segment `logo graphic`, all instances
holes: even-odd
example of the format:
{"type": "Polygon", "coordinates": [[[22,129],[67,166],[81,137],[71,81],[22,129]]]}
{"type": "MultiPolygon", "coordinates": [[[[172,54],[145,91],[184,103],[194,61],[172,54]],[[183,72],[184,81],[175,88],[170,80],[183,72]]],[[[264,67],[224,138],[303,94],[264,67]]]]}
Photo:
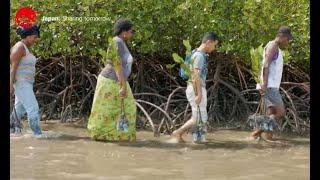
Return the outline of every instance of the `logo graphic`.
{"type": "Polygon", "coordinates": [[[36,23],[37,16],[36,11],[29,7],[22,7],[17,11],[15,19],[17,25],[22,27],[25,28],[29,28],[34,24],[36,23]]]}

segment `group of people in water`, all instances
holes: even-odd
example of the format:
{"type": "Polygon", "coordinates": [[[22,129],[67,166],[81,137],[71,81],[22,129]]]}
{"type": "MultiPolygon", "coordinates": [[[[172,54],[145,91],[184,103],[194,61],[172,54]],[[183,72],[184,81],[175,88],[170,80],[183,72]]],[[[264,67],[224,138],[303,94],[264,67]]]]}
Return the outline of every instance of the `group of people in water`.
{"type": "MultiPolygon", "coordinates": [[[[132,37],[134,29],[133,23],[127,19],[121,19],[115,22],[113,42],[116,46],[116,51],[119,63],[112,61],[107,55],[106,64],[98,77],[90,114],[87,126],[88,131],[92,139],[102,141],[136,141],[136,118],[137,110],[132,92],[129,84],[127,80],[131,73],[131,67],[134,59],[125,43],[132,37]],[[119,68],[115,68],[115,63],[120,64],[119,68]]],[[[27,113],[29,125],[35,137],[42,137],[42,132],[40,126],[39,106],[33,90],[33,85],[35,81],[35,74],[36,70],[35,65],[37,60],[35,56],[29,51],[29,47],[35,44],[38,40],[40,36],[40,26],[34,25],[28,28],[18,27],[17,33],[22,39],[11,48],[10,61],[11,65],[10,78],[10,96],[15,96],[14,110],[10,119],[10,130],[12,134],[22,133],[19,125],[22,117],[27,113]]],[[[288,44],[292,37],[290,28],[282,25],[276,34],[274,39],[268,42],[265,47],[263,52],[261,72],[261,83],[257,85],[266,108],[266,114],[269,121],[255,121],[255,128],[250,137],[251,140],[259,139],[264,131],[268,140],[274,140],[273,126],[269,124],[280,119],[285,115],[285,110],[283,101],[279,91],[282,75],[283,65],[283,55],[280,47],[288,44]],[[267,124],[267,128],[263,128],[267,124]]],[[[187,83],[186,96],[191,107],[192,111],[192,117],[183,125],[172,133],[168,142],[177,143],[181,141],[183,134],[192,127],[194,136],[193,140],[195,143],[206,142],[205,131],[202,131],[197,137],[197,125],[206,123],[208,119],[207,106],[206,78],[208,69],[208,57],[210,53],[214,51],[219,42],[217,34],[210,32],[203,36],[200,46],[191,51],[191,56],[192,62],[189,66],[191,74],[190,79],[187,83]]],[[[112,50],[109,45],[107,54],[112,50]]]]}

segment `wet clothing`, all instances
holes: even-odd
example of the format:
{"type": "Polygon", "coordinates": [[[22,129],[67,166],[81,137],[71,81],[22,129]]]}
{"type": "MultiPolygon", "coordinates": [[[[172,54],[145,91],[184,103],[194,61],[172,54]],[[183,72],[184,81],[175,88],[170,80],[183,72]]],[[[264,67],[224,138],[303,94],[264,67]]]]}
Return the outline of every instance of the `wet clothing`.
{"type": "Polygon", "coordinates": [[[129,84],[127,81],[127,98],[124,99],[125,115],[128,122],[128,132],[118,131],[117,128],[117,122],[121,117],[121,100],[119,96],[119,92],[120,88],[117,82],[109,78],[106,78],[99,74],[98,78],[93,101],[90,115],[87,127],[89,132],[91,136],[94,140],[109,141],[134,141],[136,138],[136,130],[135,126],[136,118],[136,108],[135,101],[129,84]]]}
{"type": "MultiPolygon", "coordinates": [[[[89,132],[91,136],[94,140],[111,141],[135,141],[136,137],[136,109],[135,100],[131,91],[130,85],[126,81],[127,90],[127,97],[123,100],[124,105],[122,106],[121,99],[119,96],[119,92],[120,88],[115,70],[111,61],[107,59],[106,66],[103,70],[98,77],[93,101],[90,115],[87,127],[89,132]],[[122,116],[121,106],[122,108],[124,106],[124,116],[122,116]]],[[[118,55],[120,58],[122,65],[122,69],[124,76],[125,80],[127,80],[131,72],[131,68],[133,61],[133,59],[124,41],[117,36],[112,39],[115,41],[118,55]]]]}

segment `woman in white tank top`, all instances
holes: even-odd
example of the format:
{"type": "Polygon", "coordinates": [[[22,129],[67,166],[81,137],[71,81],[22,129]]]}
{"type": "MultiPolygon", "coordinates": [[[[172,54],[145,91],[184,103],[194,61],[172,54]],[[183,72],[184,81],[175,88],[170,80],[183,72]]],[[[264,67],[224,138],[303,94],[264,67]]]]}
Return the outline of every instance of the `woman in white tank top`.
{"type": "Polygon", "coordinates": [[[42,133],[39,124],[40,119],[39,112],[39,107],[35,95],[33,91],[33,87],[35,72],[36,57],[29,51],[28,47],[29,47],[36,43],[39,36],[39,26],[35,25],[33,27],[27,28],[18,27],[17,33],[21,38],[22,40],[18,42],[11,48],[10,61],[11,65],[10,78],[10,94],[11,96],[15,95],[15,100],[14,109],[11,116],[10,121],[10,132],[14,135],[20,133],[22,128],[21,121],[22,116],[27,113],[29,125],[35,137],[41,137],[42,133]]]}

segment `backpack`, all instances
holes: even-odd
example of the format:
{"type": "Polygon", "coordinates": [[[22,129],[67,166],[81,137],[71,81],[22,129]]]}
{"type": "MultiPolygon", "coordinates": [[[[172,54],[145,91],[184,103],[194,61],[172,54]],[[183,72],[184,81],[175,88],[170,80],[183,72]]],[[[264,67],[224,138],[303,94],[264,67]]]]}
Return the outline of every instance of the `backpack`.
{"type": "MultiPolygon", "coordinates": [[[[193,49],[190,54],[187,54],[184,60],[184,64],[188,67],[190,67],[190,61],[192,56],[196,51],[197,53],[197,49],[193,49]]],[[[183,68],[180,68],[180,70],[179,74],[182,79],[186,81],[189,80],[189,77],[183,68]]],[[[206,59],[208,58],[202,53],[201,53],[205,58],[206,59]]]]}

